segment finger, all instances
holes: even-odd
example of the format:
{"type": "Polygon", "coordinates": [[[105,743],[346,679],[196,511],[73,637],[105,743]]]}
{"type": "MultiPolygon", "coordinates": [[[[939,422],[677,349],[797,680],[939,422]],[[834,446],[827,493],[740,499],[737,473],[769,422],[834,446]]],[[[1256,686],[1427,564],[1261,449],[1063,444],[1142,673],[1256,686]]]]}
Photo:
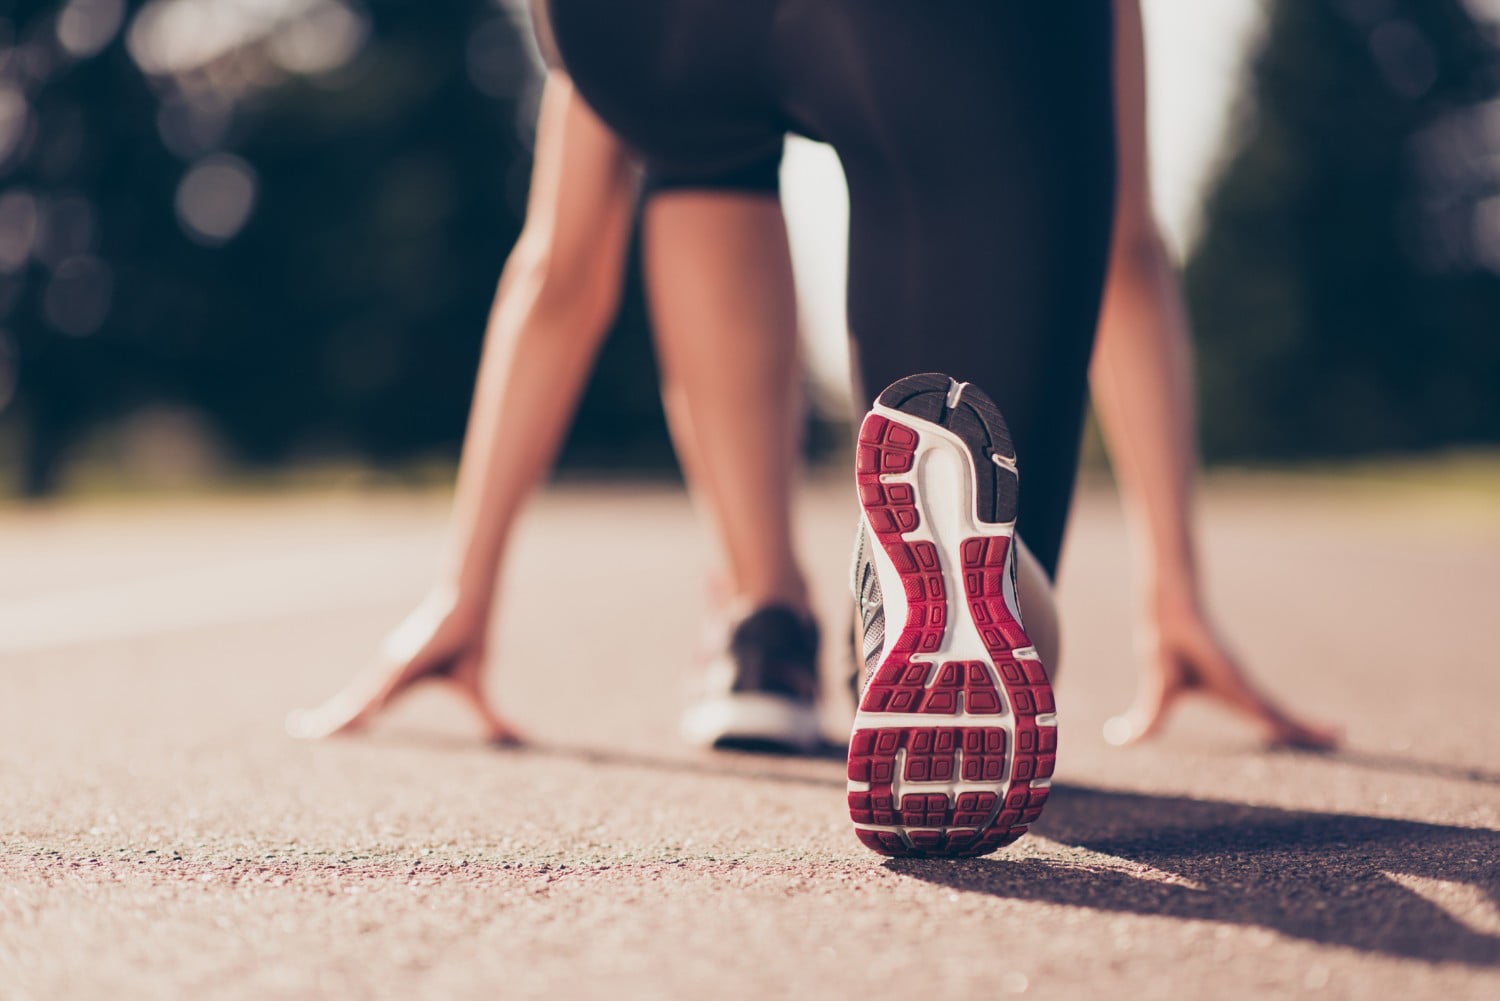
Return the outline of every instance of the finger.
{"type": "Polygon", "coordinates": [[[1265,731],[1269,743],[1273,746],[1314,750],[1327,750],[1337,746],[1343,736],[1339,727],[1298,719],[1250,683],[1237,660],[1220,648],[1201,655],[1210,662],[1209,669],[1213,672],[1205,676],[1221,679],[1219,684],[1210,686],[1210,693],[1231,708],[1247,716],[1265,731]]]}
{"type": "Polygon", "coordinates": [[[478,687],[470,684],[456,683],[452,687],[478,719],[488,742],[506,745],[517,744],[521,742],[520,734],[506,721],[493,710],[478,687]]]}
{"type": "Polygon", "coordinates": [[[478,719],[488,742],[501,745],[514,745],[523,742],[517,730],[493,710],[485,696],[482,683],[483,655],[470,655],[454,665],[447,678],[448,685],[478,719]]]}
{"type": "Polygon", "coordinates": [[[1180,683],[1168,679],[1164,673],[1157,673],[1142,683],[1133,705],[1122,714],[1110,718],[1104,725],[1104,739],[1115,746],[1134,744],[1150,738],[1159,732],[1171,707],[1182,691],[1180,683]]]}
{"type": "Polygon", "coordinates": [[[342,696],[337,696],[320,706],[310,709],[299,709],[291,711],[286,717],[285,728],[289,735],[296,738],[310,740],[348,734],[363,728],[368,721],[369,708],[352,702],[342,696]]]}
{"type": "Polygon", "coordinates": [[[481,697],[473,706],[484,728],[486,741],[490,743],[505,746],[515,746],[524,742],[522,735],[507,721],[494,712],[481,697]]]}
{"type": "Polygon", "coordinates": [[[1287,719],[1271,731],[1269,742],[1273,747],[1317,751],[1333,750],[1342,744],[1344,736],[1342,727],[1330,724],[1307,722],[1287,719]]]}
{"type": "Polygon", "coordinates": [[[409,660],[378,669],[353,682],[321,705],[311,709],[296,710],[289,714],[285,723],[288,734],[301,739],[316,739],[353,733],[361,729],[393,700],[426,675],[431,668],[419,667],[409,660]]]}
{"type": "Polygon", "coordinates": [[[520,732],[507,722],[493,713],[489,713],[486,722],[486,742],[492,745],[502,747],[517,747],[526,743],[526,739],[520,732]]]}

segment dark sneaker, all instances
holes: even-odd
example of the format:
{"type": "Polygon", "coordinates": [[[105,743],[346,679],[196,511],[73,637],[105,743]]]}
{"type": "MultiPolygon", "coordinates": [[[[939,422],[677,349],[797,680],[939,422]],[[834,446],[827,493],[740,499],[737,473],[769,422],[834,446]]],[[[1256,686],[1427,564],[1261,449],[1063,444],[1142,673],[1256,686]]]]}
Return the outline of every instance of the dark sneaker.
{"type": "Polygon", "coordinates": [[[977,388],[934,373],[901,379],[883,392],[860,428],[856,475],[863,514],[853,582],[864,630],[866,671],[848,751],[848,802],[858,838],[876,852],[897,857],[984,855],[1019,838],[1039,814],[1049,792],[1056,751],[1055,704],[1045,671],[1021,624],[1015,585],[1014,535],[1018,480],[1009,431],[994,404],[977,388]]]}
{"type": "Polygon", "coordinates": [[[713,748],[802,753],[815,753],[823,744],[817,704],[819,636],[817,626],[803,614],[786,607],[770,606],[752,613],[733,627],[721,652],[711,662],[705,676],[702,694],[683,716],[682,733],[692,743],[713,748]]]}

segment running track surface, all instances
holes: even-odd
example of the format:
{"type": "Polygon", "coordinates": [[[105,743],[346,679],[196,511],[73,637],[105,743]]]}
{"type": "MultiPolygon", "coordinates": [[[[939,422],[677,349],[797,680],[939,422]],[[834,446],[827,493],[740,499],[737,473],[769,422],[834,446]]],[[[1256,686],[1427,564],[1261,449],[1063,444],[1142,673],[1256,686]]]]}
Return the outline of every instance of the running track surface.
{"type": "MultiPolygon", "coordinates": [[[[1500,995],[1500,618],[1500,529],[1489,507],[1414,493],[1388,497],[1250,479],[1212,488],[1205,506],[1206,556],[1224,624],[1265,682],[1303,707],[1347,723],[1350,751],[1326,757],[1263,753],[1243,726],[1198,705],[1147,748],[1115,750],[1099,737],[1104,719],[1127,702],[1132,682],[1130,582],[1122,523],[1108,494],[1081,497],[1064,574],[1068,651],[1057,694],[1062,722],[1057,788],[1035,833],[997,857],[960,862],[887,862],[863,849],[847,827],[841,762],[701,754],[672,737],[699,631],[707,545],[684,498],[668,487],[566,486],[543,494],[520,530],[505,593],[495,666],[499,701],[536,739],[528,751],[488,750],[441,692],[417,693],[367,737],[304,745],[281,734],[285,711],[323,696],[368,658],[378,637],[418,598],[436,563],[445,507],[438,495],[306,496],[0,511],[0,998],[753,998],[1480,998],[1500,995]]],[[[804,542],[827,623],[829,675],[840,674],[853,489],[831,482],[810,487],[802,515],[804,542]]],[[[830,677],[829,733],[837,735],[847,709],[830,677]]]]}

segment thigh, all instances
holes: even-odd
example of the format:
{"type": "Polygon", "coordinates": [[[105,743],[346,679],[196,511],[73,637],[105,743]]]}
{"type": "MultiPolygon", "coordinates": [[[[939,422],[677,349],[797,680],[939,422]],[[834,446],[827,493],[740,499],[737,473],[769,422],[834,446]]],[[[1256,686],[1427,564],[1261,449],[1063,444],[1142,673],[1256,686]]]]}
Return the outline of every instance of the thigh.
{"type": "Polygon", "coordinates": [[[934,370],[980,385],[997,402],[1011,427],[1023,478],[1019,529],[1049,573],[1054,574],[1072,489],[1085,403],[1087,370],[1105,273],[1115,185],[1109,0],[1071,0],[1067,3],[994,3],[977,0],[794,0],[798,18],[784,20],[775,52],[790,115],[839,150],[851,190],[849,315],[859,379],[866,402],[897,378],[934,370]],[[792,57],[813,36],[838,39],[821,62],[792,57]]]}

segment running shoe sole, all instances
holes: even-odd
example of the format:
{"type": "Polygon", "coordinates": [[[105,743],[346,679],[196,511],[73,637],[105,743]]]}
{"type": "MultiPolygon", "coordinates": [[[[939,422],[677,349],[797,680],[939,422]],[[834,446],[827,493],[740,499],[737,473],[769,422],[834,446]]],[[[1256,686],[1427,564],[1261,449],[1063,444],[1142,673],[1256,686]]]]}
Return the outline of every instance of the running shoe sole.
{"type": "Polygon", "coordinates": [[[848,803],[858,839],[880,854],[902,857],[969,857],[987,854],[1018,839],[1039,815],[1049,793],[1056,755],[1056,707],[1045,669],[1022,627],[1016,598],[1014,536],[1018,483],[1014,452],[1006,425],[992,401],[976,388],[937,373],[902,378],[883,392],[860,428],[856,469],[858,489],[885,607],[888,638],[881,662],[865,683],[851,736],[848,761],[848,803]]]}

